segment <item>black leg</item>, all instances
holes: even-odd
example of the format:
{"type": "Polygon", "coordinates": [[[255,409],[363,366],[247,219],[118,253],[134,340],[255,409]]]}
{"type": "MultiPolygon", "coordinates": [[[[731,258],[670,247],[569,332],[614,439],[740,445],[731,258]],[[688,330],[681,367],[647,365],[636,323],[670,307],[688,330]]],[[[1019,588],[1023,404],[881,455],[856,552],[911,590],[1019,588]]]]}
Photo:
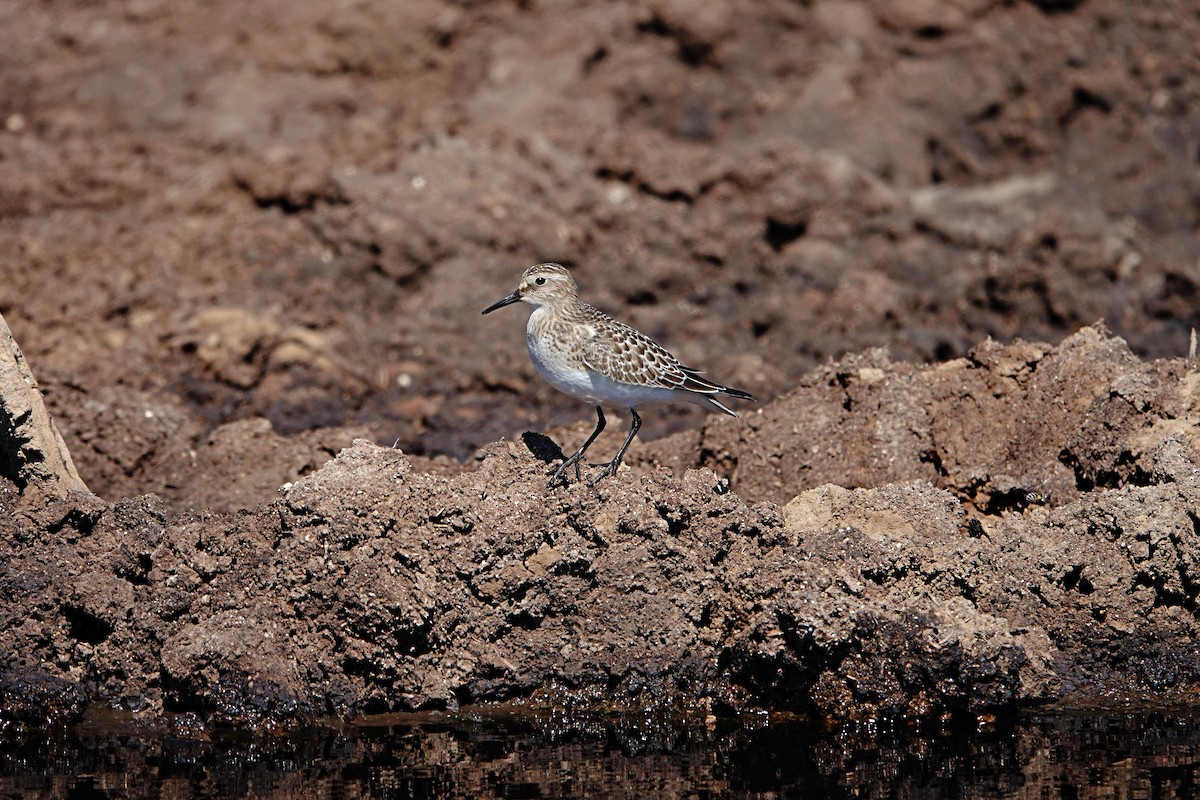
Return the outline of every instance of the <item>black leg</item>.
{"type": "Polygon", "coordinates": [[[597,425],[591,434],[580,448],[563,462],[550,479],[548,486],[553,487],[562,477],[564,472],[570,465],[574,464],[577,478],[577,482],[581,481],[580,462],[585,452],[598,436],[605,429],[606,420],[601,407],[595,406],[598,417],[597,425]]]}
{"type": "Polygon", "coordinates": [[[628,448],[641,426],[641,419],[635,408],[630,408],[633,417],[630,430],[624,442],[615,457],[605,465],[600,474],[589,482],[589,486],[594,486],[603,478],[607,476],[615,475],[628,448]]]}

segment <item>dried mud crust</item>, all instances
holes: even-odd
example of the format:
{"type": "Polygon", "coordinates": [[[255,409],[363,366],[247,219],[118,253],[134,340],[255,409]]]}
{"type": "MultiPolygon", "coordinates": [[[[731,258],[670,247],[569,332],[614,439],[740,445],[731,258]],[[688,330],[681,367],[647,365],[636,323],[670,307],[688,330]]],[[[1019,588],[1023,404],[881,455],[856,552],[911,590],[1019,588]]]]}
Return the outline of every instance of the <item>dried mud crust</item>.
{"type": "MultiPolygon", "coordinates": [[[[155,713],[178,711],[238,722],[294,722],[320,717],[517,700],[538,706],[582,705],[612,709],[667,705],[711,713],[755,708],[809,712],[835,719],[982,713],[1049,701],[1187,700],[1200,688],[1197,636],[1200,378],[1181,361],[1143,362],[1104,330],[1086,329],[1059,346],[982,343],[971,358],[925,368],[857,356],[810,375],[799,388],[750,417],[715,424],[702,433],[739,466],[736,486],[709,469],[630,468],[593,488],[545,488],[557,448],[538,434],[488,446],[474,469],[451,476],[416,469],[405,453],[360,440],[314,472],[283,487],[277,501],[238,513],[175,516],[153,495],[109,503],[79,495],[38,502],[3,483],[0,526],[6,546],[0,581],[0,705],[9,716],[73,715],[89,700],[155,713]],[[831,420],[816,447],[895,456],[875,489],[805,484],[782,453],[773,466],[754,462],[754,435],[770,435],[770,426],[812,424],[809,418],[831,420]],[[786,503],[752,499],[755,485],[777,496],[793,480],[798,491],[786,503]],[[859,396],[855,417],[874,424],[846,423],[846,393],[859,396]],[[36,686],[37,706],[20,700],[36,686]]],[[[854,458],[879,470],[885,459],[854,458]]]]}

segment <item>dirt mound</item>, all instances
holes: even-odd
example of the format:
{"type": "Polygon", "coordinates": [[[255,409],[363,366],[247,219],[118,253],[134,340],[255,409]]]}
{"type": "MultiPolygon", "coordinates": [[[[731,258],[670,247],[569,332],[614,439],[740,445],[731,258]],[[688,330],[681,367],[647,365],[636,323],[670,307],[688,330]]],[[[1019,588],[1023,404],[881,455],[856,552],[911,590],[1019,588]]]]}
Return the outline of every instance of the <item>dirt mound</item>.
{"type": "Polygon", "coordinates": [[[863,487],[922,479],[953,493],[979,511],[993,515],[1034,504],[1062,505],[1095,488],[1147,483],[1154,468],[1150,453],[1171,432],[1187,441],[1196,380],[1184,361],[1142,362],[1102,326],[1083,329],[1054,348],[1045,344],[1019,342],[1005,346],[989,340],[972,349],[965,358],[928,368],[892,362],[885,351],[868,351],[812,371],[795,389],[748,418],[746,425],[729,425],[715,418],[700,430],[647,445],[640,456],[650,462],[680,463],[681,457],[730,475],[739,495],[785,503],[800,489],[826,482],[863,487]],[[1150,432],[1138,433],[1146,414],[1157,421],[1150,432]]]}
{"type": "MultiPolygon", "coordinates": [[[[748,502],[712,469],[629,468],[598,486],[545,487],[559,449],[537,433],[485,448],[475,469],[450,476],[416,470],[405,453],[360,440],[314,472],[282,487],[279,499],[255,509],[220,515],[174,515],[150,495],[109,504],[77,492],[57,501],[6,491],[0,635],[6,701],[38,684],[46,713],[76,713],[82,697],[141,711],[187,711],[232,720],[282,721],[515,700],[553,707],[575,704],[624,709],[669,705],[712,713],[759,708],[817,713],[835,719],[990,711],[1057,699],[1187,698],[1200,684],[1195,612],[1200,561],[1194,511],[1200,500],[1194,429],[1200,420],[1197,374],[1182,362],[1141,362],[1104,331],[1087,329],[1060,346],[981,344],[973,358],[930,367],[881,363],[877,355],[852,358],[813,373],[800,388],[746,418],[705,428],[703,452],[726,452],[737,465],[737,484],[778,496],[789,480],[802,490],[786,503],[748,502]],[[893,453],[896,459],[854,458],[881,479],[877,488],[805,487],[788,455],[764,462],[758,441],[788,425],[804,430],[824,419],[820,449],[837,440],[843,453],[893,453]],[[938,397],[947,385],[969,388],[927,405],[904,397],[938,397]],[[872,425],[833,421],[850,410],[872,425]],[[899,429],[911,447],[894,447],[899,429]]],[[[843,477],[817,453],[810,468],[843,477]]]]}

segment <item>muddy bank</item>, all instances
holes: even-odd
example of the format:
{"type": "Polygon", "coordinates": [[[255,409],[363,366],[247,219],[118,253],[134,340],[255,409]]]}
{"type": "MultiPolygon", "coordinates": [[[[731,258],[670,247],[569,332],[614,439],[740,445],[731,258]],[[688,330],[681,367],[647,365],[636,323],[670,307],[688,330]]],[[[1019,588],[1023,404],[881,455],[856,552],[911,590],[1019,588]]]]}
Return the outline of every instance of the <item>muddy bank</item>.
{"type": "Polygon", "coordinates": [[[1182,361],[1143,362],[1104,330],[1086,329],[1057,346],[982,343],[971,358],[923,368],[859,355],[814,373],[795,391],[743,419],[714,420],[694,438],[678,436],[674,460],[725,458],[733,471],[640,464],[593,489],[544,487],[561,443],[533,434],[485,447],[474,469],[450,476],[417,469],[402,451],[359,441],[308,476],[281,487],[278,500],[230,514],[171,514],[154,495],[107,503],[85,494],[41,501],[9,484],[0,499],[6,551],[0,588],[3,708],[11,716],[76,713],[85,702],[113,704],[153,715],[172,710],[237,721],[280,721],[517,700],[536,705],[635,709],[663,705],[716,713],[760,708],[812,713],[835,720],[990,712],[1034,703],[1190,699],[1200,686],[1200,648],[1196,646],[1200,497],[1194,431],[1200,416],[1196,374],[1182,361]],[[806,451],[839,445],[867,467],[888,458],[890,477],[860,490],[827,484],[819,454],[810,455],[811,472],[795,477],[787,438],[771,460],[755,436],[842,418],[806,451]],[[848,396],[885,398],[847,424],[848,396]],[[947,402],[924,402],[949,384],[960,388],[947,402]],[[780,503],[781,483],[799,491],[780,503]]]}
{"type": "Polygon", "coordinates": [[[1199,319],[1199,18],[1181,3],[830,0],[562,2],[214,2],[15,3],[0,10],[0,309],[28,356],[46,401],[0,407],[12,423],[0,436],[0,691],[8,717],[73,716],[88,703],[259,721],[515,699],[531,703],[673,704],[704,710],[779,708],[833,716],[970,712],[1052,699],[1189,697],[1195,685],[1194,373],[1179,357],[1199,319]],[[687,407],[649,414],[627,470],[596,492],[542,488],[554,453],[586,436],[590,411],[538,381],[523,350],[520,319],[478,317],[529,264],[549,259],[571,265],[588,299],[765,403],[739,421],[710,419],[687,407]],[[49,412],[61,431],[27,438],[25,425],[49,412]]]}

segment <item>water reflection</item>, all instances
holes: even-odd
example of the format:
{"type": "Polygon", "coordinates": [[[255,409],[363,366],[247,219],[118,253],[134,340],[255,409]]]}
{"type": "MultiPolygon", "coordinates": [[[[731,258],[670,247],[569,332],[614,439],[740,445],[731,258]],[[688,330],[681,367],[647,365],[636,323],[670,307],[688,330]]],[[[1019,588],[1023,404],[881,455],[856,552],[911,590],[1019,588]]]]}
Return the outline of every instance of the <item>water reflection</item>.
{"type": "Polygon", "coordinates": [[[68,730],[0,733],[0,797],[249,797],[540,798],[565,797],[696,798],[996,798],[1200,797],[1200,717],[1192,712],[1165,714],[1034,716],[986,732],[952,731],[929,735],[830,732],[799,722],[768,725],[720,723],[714,728],[655,717],[618,719],[530,717],[407,721],[335,732],[320,730],[282,737],[119,733],[111,726],[87,725],[68,730]]]}

